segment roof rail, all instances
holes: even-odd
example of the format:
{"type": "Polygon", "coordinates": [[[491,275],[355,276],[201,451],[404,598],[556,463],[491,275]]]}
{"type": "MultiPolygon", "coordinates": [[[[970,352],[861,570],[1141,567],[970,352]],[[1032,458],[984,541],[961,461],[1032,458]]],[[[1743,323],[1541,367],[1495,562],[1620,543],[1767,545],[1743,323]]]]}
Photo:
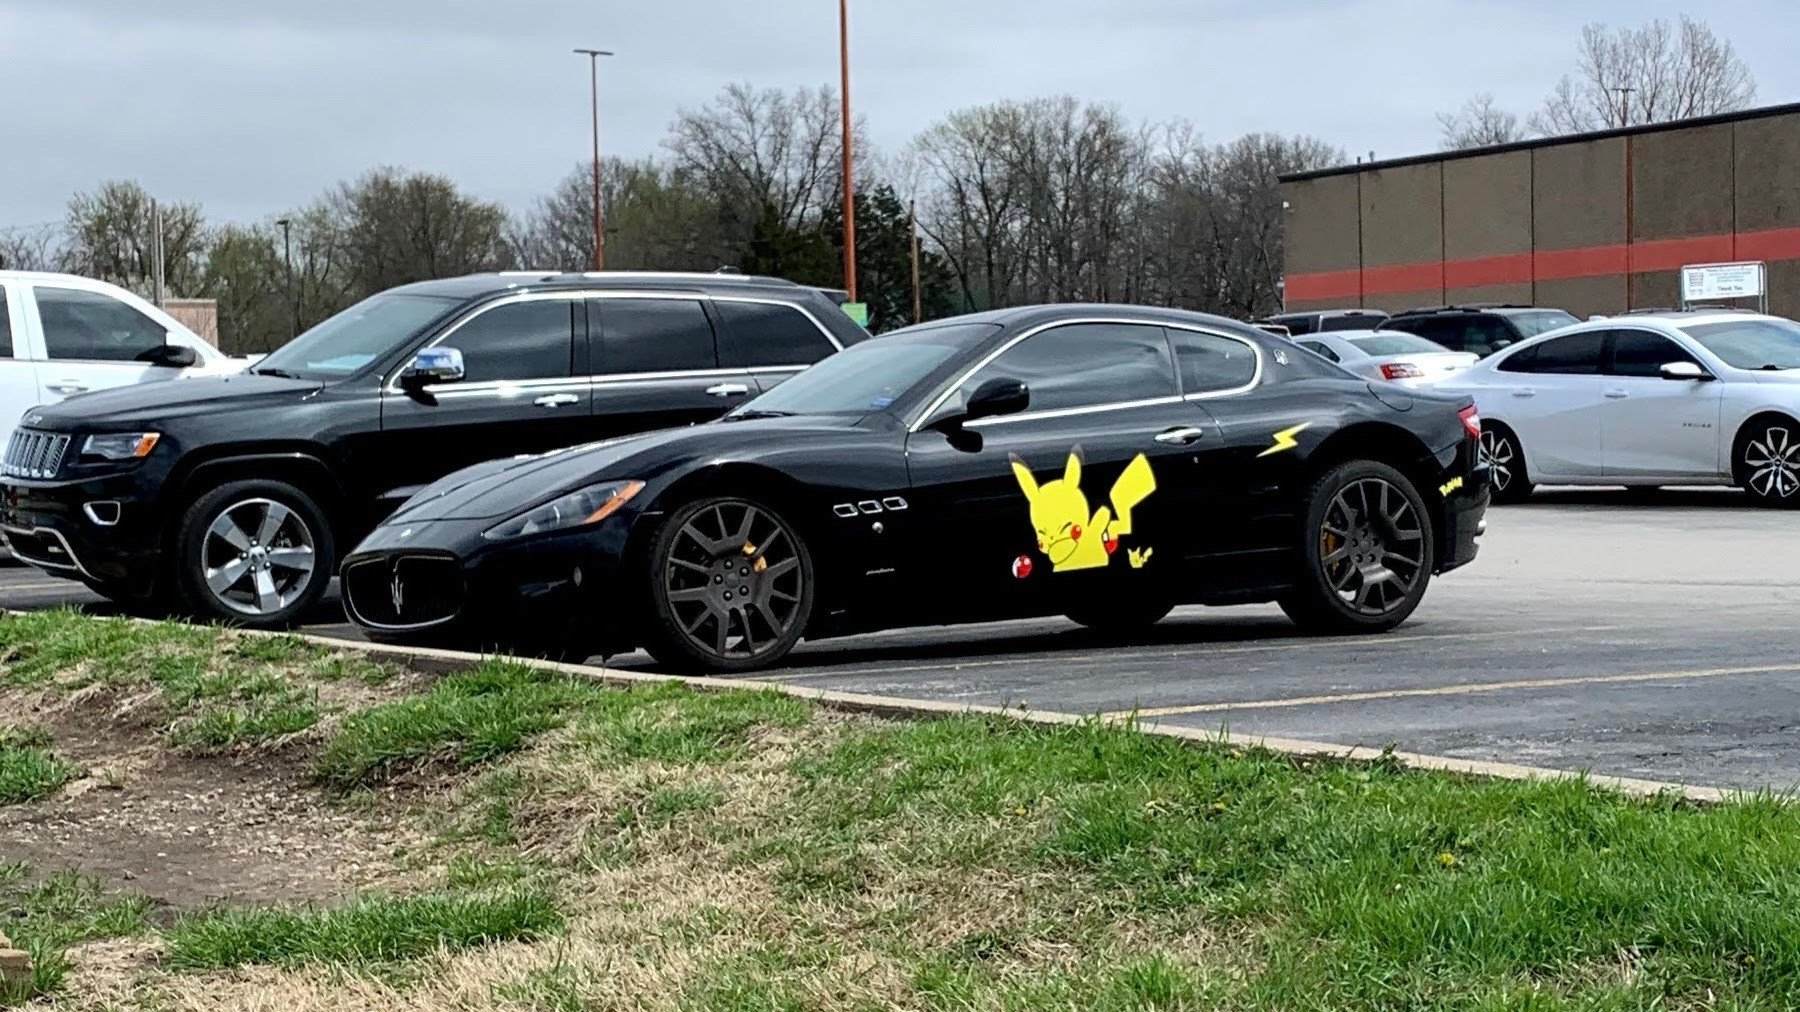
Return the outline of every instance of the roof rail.
{"type": "Polygon", "coordinates": [[[742,284],[787,287],[800,287],[798,283],[784,278],[767,276],[712,272],[596,271],[569,272],[587,278],[626,278],[630,279],[702,281],[710,283],[737,283],[742,284]]]}

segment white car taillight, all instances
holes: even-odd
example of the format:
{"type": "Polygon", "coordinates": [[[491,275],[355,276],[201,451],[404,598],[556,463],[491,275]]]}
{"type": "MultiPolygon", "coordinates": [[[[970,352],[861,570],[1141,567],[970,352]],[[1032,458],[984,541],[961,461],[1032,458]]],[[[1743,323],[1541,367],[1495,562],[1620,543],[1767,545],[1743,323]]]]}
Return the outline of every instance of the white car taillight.
{"type": "Polygon", "coordinates": [[[1394,380],[1424,377],[1424,372],[1417,367],[1409,363],[1384,363],[1379,367],[1385,380],[1394,380]]]}

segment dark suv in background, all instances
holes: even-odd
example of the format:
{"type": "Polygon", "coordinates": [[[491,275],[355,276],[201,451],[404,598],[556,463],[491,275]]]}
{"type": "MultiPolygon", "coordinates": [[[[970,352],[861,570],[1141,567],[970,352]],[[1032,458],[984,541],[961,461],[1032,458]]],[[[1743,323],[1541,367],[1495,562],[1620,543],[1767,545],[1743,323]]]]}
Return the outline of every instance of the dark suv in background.
{"type": "Polygon", "coordinates": [[[832,353],[868,337],[826,292],[775,279],[732,275],[504,273],[426,282],[375,295],[314,328],[239,375],[128,387],[78,397],[27,413],[0,463],[0,530],[17,557],[47,572],[80,580],[109,599],[172,605],[202,616],[257,627],[289,626],[320,598],[344,551],[415,491],[468,464],[711,420],[832,353]]]}
{"type": "Polygon", "coordinates": [[[1560,309],[1502,305],[1450,306],[1410,310],[1394,315],[1376,329],[1404,331],[1432,341],[1451,351],[1472,353],[1483,358],[1524,339],[1580,322],[1576,317],[1560,309]]]}
{"type": "Polygon", "coordinates": [[[1370,309],[1338,309],[1306,312],[1284,313],[1256,321],[1254,325],[1280,327],[1284,328],[1289,336],[1326,332],[1361,330],[1372,330],[1388,318],[1388,314],[1380,310],[1370,309]]]}

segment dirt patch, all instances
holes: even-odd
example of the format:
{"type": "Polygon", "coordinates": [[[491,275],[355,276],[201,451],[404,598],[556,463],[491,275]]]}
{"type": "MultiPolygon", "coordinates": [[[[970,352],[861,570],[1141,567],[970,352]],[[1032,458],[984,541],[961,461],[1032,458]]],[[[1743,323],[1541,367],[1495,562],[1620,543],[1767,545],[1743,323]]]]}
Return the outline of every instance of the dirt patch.
{"type": "Polygon", "coordinates": [[[204,757],[158,743],[161,728],[153,710],[132,697],[105,692],[59,698],[0,692],[0,710],[49,729],[57,754],[81,766],[87,774],[42,804],[0,810],[0,859],[27,862],[39,876],[68,866],[98,877],[105,888],[144,893],[159,904],[186,910],[226,899],[239,903],[331,899],[356,890],[394,883],[394,848],[416,842],[398,817],[355,813],[334,802],[310,782],[313,746],[310,736],[231,754],[204,757]]]}

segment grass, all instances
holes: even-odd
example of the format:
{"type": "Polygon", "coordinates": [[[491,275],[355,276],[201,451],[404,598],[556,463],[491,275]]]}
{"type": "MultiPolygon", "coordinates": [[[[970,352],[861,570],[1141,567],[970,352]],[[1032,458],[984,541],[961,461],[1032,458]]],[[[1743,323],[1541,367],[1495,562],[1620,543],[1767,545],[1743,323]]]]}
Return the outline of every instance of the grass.
{"type": "Polygon", "coordinates": [[[140,934],[146,930],[150,901],[138,896],[105,896],[95,880],[71,871],[58,872],[37,883],[24,882],[29,870],[23,864],[0,865],[0,902],[10,913],[2,928],[10,940],[32,956],[32,976],[21,980],[0,981],[0,1005],[18,1005],[57,990],[71,967],[62,952],[69,946],[87,940],[140,934]]]}
{"type": "Polygon", "coordinates": [[[49,738],[41,729],[0,727],[0,806],[27,803],[48,797],[79,772],[75,766],[56,757],[48,748],[49,738]]]}
{"type": "Polygon", "coordinates": [[[365,895],[337,908],[291,910],[259,909],[210,911],[181,919],[167,933],[169,966],[185,970],[219,969],[256,964],[314,963],[357,966],[398,961],[500,941],[535,940],[561,930],[563,918],[550,898],[537,890],[515,889],[494,894],[450,893],[397,898],[365,895]]]}
{"type": "Polygon", "coordinates": [[[318,685],[354,678],[370,685],[386,683],[393,672],[384,666],[289,636],[235,636],[218,629],[176,624],[90,618],[70,609],[0,616],[0,686],[68,692],[96,686],[113,688],[154,687],[168,719],[167,741],[198,751],[217,751],[284,738],[315,727],[328,710],[320,703],[318,685]]]}
{"type": "MultiPolygon", "coordinates": [[[[1578,782],[1483,781],[1377,764],[1314,762],[1224,746],[1202,747],[1099,722],[1053,727],[974,717],[908,723],[836,716],[772,692],[698,694],[676,683],[615,689],[492,660],[424,691],[345,714],[308,739],[319,784],[342,798],[404,815],[438,835],[406,856],[419,895],[364,895],[339,906],[210,910],[179,917],[163,931],[162,963],[144,972],[155,982],[189,981],[221,1006],[326,1008],[341,969],[360,973],[417,961],[408,973],[383,979],[371,1008],[1103,1010],[1230,1009],[1248,1012],[1749,1012],[1800,1008],[1800,806],[1770,796],[1705,807],[1624,797],[1578,782]]],[[[294,734],[327,711],[312,694],[333,680],[393,677],[340,655],[321,656],[299,640],[191,641],[49,627],[51,644],[20,646],[0,618],[1,680],[136,679],[159,689],[184,749],[294,734]],[[72,657],[54,636],[141,651],[135,675],[72,657]]],[[[81,938],[143,930],[141,907],[58,885],[66,899],[27,899],[22,872],[0,865],[0,885],[50,959],[81,938]]],[[[16,735],[0,748],[43,751],[42,736],[16,735]]]]}

